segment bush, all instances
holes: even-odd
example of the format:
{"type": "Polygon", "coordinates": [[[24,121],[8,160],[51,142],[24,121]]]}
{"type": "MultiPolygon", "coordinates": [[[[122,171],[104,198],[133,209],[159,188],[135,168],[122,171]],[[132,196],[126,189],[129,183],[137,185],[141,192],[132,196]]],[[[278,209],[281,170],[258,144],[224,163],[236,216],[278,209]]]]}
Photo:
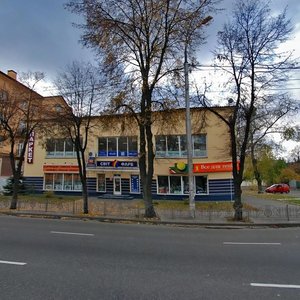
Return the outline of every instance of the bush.
{"type": "MultiPolygon", "coordinates": [[[[7,196],[8,195],[12,195],[13,193],[13,189],[14,179],[15,178],[11,177],[7,179],[6,185],[3,186],[3,194],[7,196]]],[[[24,183],[22,179],[20,179],[19,182],[19,186],[18,193],[21,194],[25,194],[26,190],[25,184],[24,183]]]]}

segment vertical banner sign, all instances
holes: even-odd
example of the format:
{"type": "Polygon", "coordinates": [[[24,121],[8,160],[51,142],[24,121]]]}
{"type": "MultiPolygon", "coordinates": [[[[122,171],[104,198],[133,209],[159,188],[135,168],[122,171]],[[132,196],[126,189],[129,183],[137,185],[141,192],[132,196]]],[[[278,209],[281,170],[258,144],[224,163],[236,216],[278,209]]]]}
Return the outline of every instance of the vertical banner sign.
{"type": "Polygon", "coordinates": [[[140,192],[139,175],[131,175],[131,192],[134,193],[138,193],[140,192]]]}
{"type": "Polygon", "coordinates": [[[29,138],[28,144],[27,159],[27,163],[29,164],[33,164],[34,150],[35,135],[34,131],[32,131],[29,138]]]}

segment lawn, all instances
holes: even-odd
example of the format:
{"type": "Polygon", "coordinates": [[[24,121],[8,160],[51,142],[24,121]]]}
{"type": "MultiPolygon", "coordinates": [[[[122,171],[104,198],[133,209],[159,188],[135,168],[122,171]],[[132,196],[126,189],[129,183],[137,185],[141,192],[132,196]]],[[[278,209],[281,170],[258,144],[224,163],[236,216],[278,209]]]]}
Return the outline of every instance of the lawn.
{"type": "Polygon", "coordinates": [[[300,198],[296,196],[293,196],[289,194],[282,194],[260,193],[260,194],[253,190],[247,190],[249,189],[243,191],[244,196],[245,195],[252,196],[258,198],[264,199],[275,200],[284,202],[288,204],[293,204],[300,205],[300,198]]]}

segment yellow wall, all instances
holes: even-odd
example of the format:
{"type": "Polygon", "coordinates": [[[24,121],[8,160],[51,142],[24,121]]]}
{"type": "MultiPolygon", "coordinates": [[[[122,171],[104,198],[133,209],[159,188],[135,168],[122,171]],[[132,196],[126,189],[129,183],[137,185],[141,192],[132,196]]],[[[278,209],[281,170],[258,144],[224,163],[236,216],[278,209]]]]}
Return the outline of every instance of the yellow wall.
{"type": "MultiPolygon", "coordinates": [[[[192,109],[192,133],[195,134],[203,133],[207,135],[207,157],[193,159],[193,163],[201,163],[222,162],[231,161],[229,142],[229,134],[227,128],[216,116],[204,109],[192,109]]],[[[92,122],[94,126],[90,133],[86,155],[90,152],[98,153],[98,137],[129,136],[138,135],[138,129],[133,118],[122,115],[109,116],[95,117],[92,122]]],[[[36,133],[34,151],[34,164],[29,164],[25,163],[24,172],[24,176],[44,176],[43,165],[76,165],[76,158],[46,158],[46,153],[37,131],[36,133]]],[[[157,113],[154,116],[153,131],[153,136],[158,135],[185,134],[185,110],[181,110],[165,113],[157,113]]],[[[156,158],[154,165],[154,178],[157,174],[164,175],[169,175],[169,168],[178,162],[186,162],[186,158],[156,158]]],[[[96,177],[96,173],[106,173],[108,177],[113,176],[114,173],[122,173],[122,178],[129,178],[131,174],[138,174],[138,170],[105,170],[105,168],[98,168],[88,171],[88,177],[96,177]]],[[[199,175],[208,175],[209,179],[217,178],[219,179],[231,177],[231,172],[216,172],[218,173],[198,174],[199,175]]],[[[123,157],[118,159],[128,161],[132,160],[137,162],[138,158],[123,157]]],[[[113,157],[100,157],[95,160],[113,160],[113,157]]],[[[219,110],[224,114],[228,113],[228,108],[223,108],[219,110]]]]}

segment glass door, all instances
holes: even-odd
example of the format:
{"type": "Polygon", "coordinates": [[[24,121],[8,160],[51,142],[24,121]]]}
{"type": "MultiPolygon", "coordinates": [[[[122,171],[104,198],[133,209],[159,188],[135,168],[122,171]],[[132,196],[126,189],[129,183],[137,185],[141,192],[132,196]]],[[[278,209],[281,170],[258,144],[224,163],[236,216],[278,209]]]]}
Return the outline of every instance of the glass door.
{"type": "Polygon", "coordinates": [[[114,195],[121,195],[121,177],[119,176],[114,176],[113,181],[113,191],[114,195]]]}

